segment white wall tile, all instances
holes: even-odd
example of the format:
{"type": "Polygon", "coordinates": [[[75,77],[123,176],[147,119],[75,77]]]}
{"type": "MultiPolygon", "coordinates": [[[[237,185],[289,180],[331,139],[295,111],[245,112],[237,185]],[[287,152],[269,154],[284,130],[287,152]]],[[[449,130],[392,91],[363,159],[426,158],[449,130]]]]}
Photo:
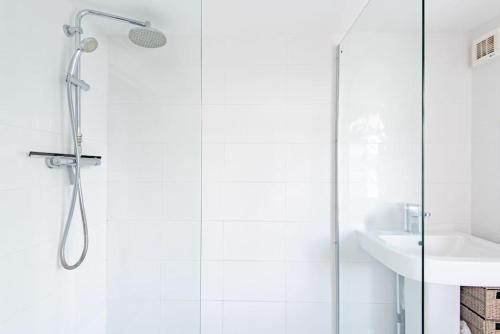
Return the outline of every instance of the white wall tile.
{"type": "Polygon", "coordinates": [[[195,105],[169,105],[165,103],[144,101],[140,103],[110,103],[109,124],[110,122],[109,134],[111,142],[140,143],[192,142],[201,140],[200,122],[201,108],[195,105]]]}
{"type": "Polygon", "coordinates": [[[108,217],[110,220],[129,219],[160,219],[163,217],[165,210],[163,206],[163,187],[161,183],[155,182],[137,182],[133,183],[115,182],[109,182],[108,187],[109,198],[108,205],[108,217]]]}
{"type": "MultiPolygon", "coordinates": [[[[172,143],[166,144],[163,152],[164,156],[164,181],[200,181],[201,177],[201,150],[202,148],[199,141],[195,141],[191,142],[170,144],[172,143]]],[[[159,151],[157,154],[161,154],[159,151]]]]}
{"type": "Polygon", "coordinates": [[[141,259],[144,260],[153,260],[162,258],[162,224],[154,220],[153,222],[119,220],[108,222],[107,227],[108,231],[107,246],[107,252],[106,256],[108,260],[125,261],[129,258],[135,260],[141,259]]]}
{"type": "Polygon", "coordinates": [[[426,171],[427,171],[426,178],[427,182],[446,183],[471,183],[470,145],[470,141],[469,143],[455,144],[450,144],[434,143],[427,146],[426,154],[429,161],[426,171]]]}
{"type": "Polygon", "coordinates": [[[329,221],[330,217],[330,183],[288,183],[286,186],[286,219],[292,221],[314,221],[318,222],[325,221],[329,221]]]}
{"type": "Polygon", "coordinates": [[[158,144],[126,144],[114,143],[109,145],[109,160],[108,167],[109,181],[162,181],[162,169],[163,163],[162,158],[162,146],[158,144]],[[138,159],[139,155],[142,158],[138,159]]]}
{"type": "Polygon", "coordinates": [[[300,260],[319,261],[328,261],[331,257],[331,245],[330,224],[326,222],[324,223],[288,223],[286,226],[286,259],[294,261],[300,260]]]}
{"type": "Polygon", "coordinates": [[[9,272],[10,274],[1,276],[1,292],[3,297],[0,303],[0,308],[2,316],[0,322],[5,322],[16,315],[17,313],[54,293],[57,286],[56,284],[58,277],[56,272],[51,264],[53,261],[52,253],[57,250],[57,243],[51,242],[27,248],[23,251],[14,253],[0,258],[0,266],[5,273],[9,272]]]}
{"type": "Polygon", "coordinates": [[[160,258],[167,260],[186,260],[199,261],[201,258],[200,250],[201,251],[200,239],[201,227],[200,222],[195,221],[191,222],[169,222],[161,224],[161,229],[160,258]]]}
{"type": "Polygon", "coordinates": [[[327,262],[310,263],[306,262],[288,262],[286,271],[287,287],[286,291],[287,300],[292,301],[329,301],[331,298],[331,292],[330,287],[331,283],[329,279],[329,274],[331,270],[331,265],[327,262]]]}
{"type": "Polygon", "coordinates": [[[274,301],[278,300],[283,301],[285,297],[285,265],[281,262],[228,262],[224,262],[224,300],[268,301],[274,301]]]}
{"type": "Polygon", "coordinates": [[[276,302],[257,303],[247,302],[228,302],[224,305],[223,328],[223,332],[229,334],[251,334],[255,333],[270,334],[285,334],[285,304],[276,302]]]}
{"type": "Polygon", "coordinates": [[[325,65],[318,65],[308,64],[306,65],[289,65],[287,72],[287,102],[291,104],[330,104],[332,99],[331,88],[331,82],[333,79],[333,74],[328,67],[325,71],[325,65]]]}
{"type": "Polygon", "coordinates": [[[286,157],[286,146],[282,145],[260,144],[225,144],[225,166],[223,176],[224,180],[231,181],[271,181],[283,181],[287,162],[286,157]]]}
{"type": "Polygon", "coordinates": [[[226,220],[283,220],[285,216],[285,185],[277,183],[223,183],[223,218],[226,220]]]}
{"type": "Polygon", "coordinates": [[[201,217],[201,191],[202,191],[200,182],[169,182],[163,184],[163,188],[165,199],[164,203],[165,217],[169,220],[199,220],[201,217]]]}
{"type": "Polygon", "coordinates": [[[226,108],[224,104],[220,103],[214,105],[208,104],[203,105],[203,109],[202,113],[203,117],[203,142],[208,142],[212,143],[217,142],[224,142],[225,138],[227,120],[225,110],[226,108]]]}
{"type": "Polygon", "coordinates": [[[291,181],[324,181],[332,179],[332,172],[330,168],[331,162],[333,158],[332,147],[330,144],[289,144],[287,151],[287,179],[291,181]]]}
{"type": "Polygon", "coordinates": [[[328,303],[286,303],[286,333],[293,334],[305,334],[309,333],[328,334],[332,332],[331,317],[331,305],[328,303]]]}
{"type": "Polygon", "coordinates": [[[298,65],[302,64],[321,64],[325,67],[328,67],[332,65],[332,61],[335,56],[335,46],[332,44],[324,42],[332,38],[329,36],[318,34],[319,35],[311,34],[307,34],[305,35],[290,35],[287,39],[288,55],[288,64],[294,64],[298,65]]]}
{"type": "MultiPolygon", "coordinates": [[[[272,34],[248,36],[246,39],[239,35],[229,36],[225,39],[225,52],[223,56],[227,64],[238,67],[242,67],[246,64],[257,65],[284,65],[284,59],[286,59],[288,43],[286,39],[279,35],[275,35],[272,34]]],[[[256,104],[254,100],[252,104],[256,104]]]]}
{"type": "Polygon", "coordinates": [[[223,302],[202,302],[201,307],[201,334],[223,334],[223,327],[222,323],[223,315],[223,302]]]}
{"type": "Polygon", "coordinates": [[[162,333],[162,326],[161,301],[136,301],[126,300],[114,301],[108,301],[107,324],[107,329],[106,333],[112,334],[135,333],[143,331],[147,331],[147,333],[156,334],[162,333]]]}
{"type": "Polygon", "coordinates": [[[164,301],[162,304],[162,317],[163,333],[174,334],[182,333],[189,334],[196,334],[200,333],[200,302],[170,301],[164,301]]]}
{"type": "Polygon", "coordinates": [[[287,106],[286,115],[282,115],[284,124],[284,137],[287,142],[298,143],[329,143],[331,140],[333,126],[332,119],[332,112],[331,105],[326,102],[323,104],[319,104],[293,105],[287,106]]]}
{"type": "Polygon", "coordinates": [[[203,221],[219,221],[224,219],[223,211],[223,184],[215,182],[206,182],[204,181],[202,185],[202,215],[203,221]]]}
{"type": "MultiPolygon", "coordinates": [[[[500,104],[499,96],[500,86],[498,75],[500,68],[497,62],[492,62],[483,66],[473,67],[472,72],[472,112],[472,175],[471,198],[471,232],[476,236],[496,242],[500,242],[500,230],[498,220],[498,203],[499,199],[498,182],[500,175],[498,167],[500,159],[499,148],[498,125],[499,115],[497,111],[500,104]]],[[[487,24],[477,28],[471,35],[471,39],[478,38],[492,28],[487,24]]],[[[490,24],[498,24],[498,19],[493,20],[490,24]]]]}
{"type": "Polygon", "coordinates": [[[267,105],[256,104],[252,105],[226,105],[224,116],[224,122],[225,126],[223,132],[225,135],[225,140],[230,143],[268,143],[281,142],[285,141],[285,133],[286,125],[283,119],[283,107],[279,105],[267,105]]]}
{"type": "Polygon", "coordinates": [[[276,105],[281,103],[285,96],[285,82],[286,74],[285,67],[279,64],[275,65],[274,64],[268,65],[263,64],[259,65],[246,64],[246,66],[234,66],[226,68],[226,104],[242,104],[246,105],[250,104],[265,105],[276,105]]]}
{"type": "Polygon", "coordinates": [[[285,223],[263,222],[226,222],[224,225],[224,260],[285,260],[285,223]]]}
{"type": "Polygon", "coordinates": [[[429,223],[435,222],[445,222],[450,221],[458,224],[462,223],[470,222],[471,210],[470,184],[466,183],[436,183],[428,186],[427,191],[428,210],[433,214],[429,218],[429,223]]]}
{"type": "Polygon", "coordinates": [[[202,261],[201,292],[201,296],[202,300],[219,301],[223,300],[224,278],[224,261],[202,261]]]}
{"type": "Polygon", "coordinates": [[[210,105],[224,104],[226,95],[225,86],[226,81],[225,78],[225,69],[223,66],[211,65],[213,66],[207,65],[203,67],[203,97],[204,109],[210,105]]]}
{"type": "Polygon", "coordinates": [[[202,221],[202,258],[205,260],[222,260],[224,256],[224,222],[220,222],[202,221]]]}
{"type": "Polygon", "coordinates": [[[200,276],[201,278],[200,269],[200,263],[195,261],[188,261],[184,262],[178,261],[168,261],[161,264],[162,287],[162,291],[161,295],[163,300],[190,300],[194,301],[200,299],[200,276]]]}
{"type": "Polygon", "coordinates": [[[223,180],[224,176],[225,150],[225,145],[217,143],[204,143],[203,146],[203,170],[202,179],[214,181],[223,180]]]}
{"type": "Polygon", "coordinates": [[[107,261],[107,296],[109,300],[160,300],[161,296],[161,270],[160,263],[150,261],[146,262],[142,260],[138,261],[129,260],[121,261],[115,261],[111,260],[107,261]]]}
{"type": "Polygon", "coordinates": [[[43,189],[30,189],[8,190],[0,191],[0,210],[5,218],[0,225],[3,232],[0,236],[0,254],[4,255],[18,251],[25,250],[34,245],[52,240],[57,237],[60,231],[60,226],[54,224],[53,217],[60,214],[60,206],[63,201],[63,193],[60,188],[50,189],[41,188],[43,189]]]}

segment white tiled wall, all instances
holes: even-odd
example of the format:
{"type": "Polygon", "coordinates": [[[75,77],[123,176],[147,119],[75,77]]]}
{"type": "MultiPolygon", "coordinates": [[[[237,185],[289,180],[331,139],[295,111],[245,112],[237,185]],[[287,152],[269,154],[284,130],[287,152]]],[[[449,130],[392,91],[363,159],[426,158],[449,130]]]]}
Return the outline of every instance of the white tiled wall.
{"type": "MultiPolygon", "coordinates": [[[[473,110],[472,119],[472,233],[480,237],[500,243],[499,201],[500,197],[500,141],[498,124],[500,119],[499,109],[500,105],[500,83],[499,79],[500,69],[500,62],[496,60],[472,69],[472,106],[473,110]]],[[[497,18],[484,24],[473,31],[470,36],[470,41],[474,40],[500,26],[500,18],[497,18]]]]}
{"type": "Polygon", "coordinates": [[[332,113],[334,46],[331,36],[326,35],[240,34],[205,34],[203,43],[203,173],[202,332],[207,334],[278,333],[331,333],[331,288],[334,283],[331,274],[331,167],[332,113]]]}
{"type": "MultiPolygon", "coordinates": [[[[331,326],[331,257],[330,208],[333,54],[333,42],[329,36],[279,36],[204,36],[203,88],[203,229],[200,224],[201,158],[201,116],[193,93],[187,95],[185,87],[177,87],[179,93],[166,96],[137,92],[122,84],[143,76],[133,64],[149,57],[166,67],[149,78],[160,86],[169,86],[169,71],[180,63],[166,63],[161,59],[176,43],[156,53],[141,55],[123,50],[127,44],[113,41],[109,56],[116,60],[111,64],[109,126],[110,142],[108,226],[108,333],[130,333],[132,327],[149,326],[151,333],[182,328],[187,333],[194,333],[201,326],[195,322],[198,318],[201,282],[202,316],[201,328],[203,333],[298,333],[329,333],[331,326]],[[309,46],[308,52],[294,48],[296,42],[303,42],[309,46]],[[313,325],[308,315],[313,313],[316,321],[313,325]],[[200,250],[203,257],[200,276],[200,250]]],[[[192,70],[190,90],[200,90],[199,79],[192,70]]]]}
{"type": "MultiPolygon", "coordinates": [[[[27,159],[26,151],[69,151],[68,122],[62,75],[73,44],[62,34],[61,27],[76,9],[62,1],[49,19],[37,22],[36,15],[45,8],[35,4],[2,3],[1,19],[16,35],[1,36],[15,46],[3,53],[1,91],[7,92],[0,101],[0,136],[1,142],[0,205],[3,219],[0,228],[0,265],[9,275],[0,276],[0,333],[197,333],[201,327],[203,333],[329,333],[331,328],[331,245],[330,220],[333,39],[328,35],[226,36],[207,37],[204,47],[205,65],[203,128],[204,221],[201,227],[201,157],[202,151],[200,38],[196,36],[169,33],[169,45],[162,50],[146,50],[133,47],[123,37],[111,35],[112,44],[96,30],[100,45],[96,52],[83,57],[83,77],[93,88],[83,95],[84,152],[104,155],[104,166],[82,171],[90,229],[90,250],[84,265],[75,272],[62,271],[57,264],[57,249],[69,198],[68,176],[61,170],[48,170],[41,159],[27,159]],[[19,17],[29,16],[40,25],[40,32],[53,38],[25,40],[32,33],[19,17]],[[39,51],[35,61],[29,58],[34,48],[39,51]],[[200,298],[203,306],[200,319],[200,298]]],[[[76,218],[69,244],[69,255],[73,259],[80,249],[80,221],[76,218]]],[[[89,22],[85,33],[94,33],[89,22]]]]}
{"type": "MultiPolygon", "coordinates": [[[[86,260],[77,271],[69,272],[62,269],[58,261],[58,249],[62,230],[69,204],[71,188],[66,170],[48,169],[43,159],[26,157],[28,151],[71,152],[69,125],[64,79],[64,74],[73,49],[73,40],[65,37],[60,26],[68,22],[78,8],[68,1],[53,1],[49,12],[45,2],[33,1],[16,2],[4,1],[0,3],[0,37],[9,47],[2,48],[0,71],[0,267],[0,332],[14,334],[105,333],[105,249],[107,136],[106,129],[107,67],[107,42],[105,36],[88,25],[86,32],[97,37],[100,44],[95,53],[83,55],[83,77],[93,88],[83,94],[83,113],[84,153],[103,155],[105,159],[102,166],[81,171],[89,224],[90,246],[86,260]]],[[[68,244],[69,261],[74,263],[81,250],[81,222],[76,212],[68,244]]]]}
{"type": "Polygon", "coordinates": [[[443,33],[431,32],[426,35],[426,76],[425,141],[426,168],[425,173],[425,210],[432,214],[426,220],[427,231],[436,230],[457,230],[463,232],[471,232],[471,133],[472,107],[471,103],[472,81],[472,71],[470,65],[470,55],[469,34],[465,32],[453,32],[443,33]]]}
{"type": "MultiPolygon", "coordinates": [[[[124,36],[112,36],[110,46],[110,98],[108,118],[109,146],[109,183],[107,265],[107,299],[108,319],[107,334],[157,333],[188,334],[200,333],[201,183],[201,62],[200,57],[201,41],[199,35],[176,34],[174,27],[161,27],[167,34],[168,44],[162,49],[145,49],[134,46],[124,36]]],[[[199,17],[199,13],[193,11],[188,14],[199,17]]]]}

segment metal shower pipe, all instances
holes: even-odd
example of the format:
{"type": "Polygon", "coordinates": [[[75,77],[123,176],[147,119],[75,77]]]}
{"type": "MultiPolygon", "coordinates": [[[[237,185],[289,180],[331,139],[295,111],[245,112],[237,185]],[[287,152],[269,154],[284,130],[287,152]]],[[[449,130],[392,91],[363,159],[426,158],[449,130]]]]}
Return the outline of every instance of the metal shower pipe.
{"type": "MultiPolygon", "coordinates": [[[[74,37],[75,47],[75,51],[79,48],[82,40],[81,36],[83,32],[82,27],[82,20],[85,16],[90,15],[112,19],[143,27],[150,27],[150,21],[143,21],[108,13],[90,9],[85,9],[78,12],[75,17],[75,26],[64,25],[63,28],[65,34],[69,37],[74,37]]],[[[78,146],[81,147],[82,134],[81,131],[81,89],[80,87],[75,90],[75,110],[77,125],[77,132],[78,146]]],[[[75,76],[77,80],[81,80],[81,60],[77,59],[75,76]]]]}

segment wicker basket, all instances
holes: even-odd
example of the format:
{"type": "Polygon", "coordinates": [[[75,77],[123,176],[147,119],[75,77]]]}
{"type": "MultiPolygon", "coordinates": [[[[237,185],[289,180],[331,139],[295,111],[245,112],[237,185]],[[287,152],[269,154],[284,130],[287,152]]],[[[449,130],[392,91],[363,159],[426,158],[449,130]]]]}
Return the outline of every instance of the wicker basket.
{"type": "Polygon", "coordinates": [[[461,319],[465,321],[468,325],[472,332],[472,334],[500,334],[500,322],[496,322],[491,320],[486,320],[465,306],[461,304],[461,319]]]}
{"type": "Polygon", "coordinates": [[[461,287],[461,303],[463,304],[485,319],[492,320],[500,320],[500,288],[471,287],[461,287]]]}

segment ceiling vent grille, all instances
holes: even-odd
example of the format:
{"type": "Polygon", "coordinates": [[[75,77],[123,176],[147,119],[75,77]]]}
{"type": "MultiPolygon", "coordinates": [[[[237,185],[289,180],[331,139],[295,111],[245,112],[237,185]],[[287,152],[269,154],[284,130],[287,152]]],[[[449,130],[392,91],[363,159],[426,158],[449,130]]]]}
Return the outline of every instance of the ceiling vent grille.
{"type": "Polygon", "coordinates": [[[498,44],[500,35],[498,30],[492,32],[473,42],[472,49],[472,58],[473,66],[475,66],[483,63],[494,58],[498,55],[498,44]]]}

